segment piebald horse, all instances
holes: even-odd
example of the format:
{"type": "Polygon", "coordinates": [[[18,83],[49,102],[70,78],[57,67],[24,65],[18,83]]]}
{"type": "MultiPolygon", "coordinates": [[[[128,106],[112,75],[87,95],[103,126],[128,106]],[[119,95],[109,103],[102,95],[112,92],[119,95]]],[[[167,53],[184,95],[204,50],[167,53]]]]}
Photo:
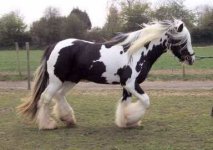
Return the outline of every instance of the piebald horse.
{"type": "Polygon", "coordinates": [[[169,50],[182,62],[192,65],[195,60],[195,54],[192,48],[190,33],[182,21],[176,19],[171,21],[165,21],[153,22],[149,24],[145,24],[143,28],[133,32],[120,34],[111,40],[103,43],[97,43],[76,39],[68,39],[61,41],[54,45],[48,47],[44,54],[40,64],[35,75],[34,83],[34,87],[31,93],[31,98],[18,107],[19,112],[28,116],[37,121],[39,129],[55,129],[57,125],[56,121],[50,116],[50,103],[54,97],[55,103],[53,111],[57,118],[64,122],[68,126],[76,125],[76,121],[72,107],[68,103],[64,95],[79,82],[82,80],[86,80],[102,84],[120,84],[123,89],[123,96],[119,101],[117,106],[116,113],[115,122],[117,126],[122,128],[131,127],[135,127],[140,125],[140,121],[146,110],[149,108],[150,104],[149,96],[144,92],[140,85],[146,78],[152,66],[161,55],[169,50]],[[134,102],[130,101],[133,94],[139,101],[134,102]]]}

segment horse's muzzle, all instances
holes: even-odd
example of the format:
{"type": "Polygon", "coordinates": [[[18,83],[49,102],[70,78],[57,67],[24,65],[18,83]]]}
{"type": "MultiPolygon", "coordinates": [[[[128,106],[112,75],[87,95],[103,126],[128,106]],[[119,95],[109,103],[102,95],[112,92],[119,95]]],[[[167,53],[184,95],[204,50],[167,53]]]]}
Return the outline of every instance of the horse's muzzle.
{"type": "Polygon", "coordinates": [[[180,61],[186,63],[184,64],[193,65],[194,61],[195,63],[195,58],[194,54],[192,55],[186,55],[182,57],[180,61]]]}

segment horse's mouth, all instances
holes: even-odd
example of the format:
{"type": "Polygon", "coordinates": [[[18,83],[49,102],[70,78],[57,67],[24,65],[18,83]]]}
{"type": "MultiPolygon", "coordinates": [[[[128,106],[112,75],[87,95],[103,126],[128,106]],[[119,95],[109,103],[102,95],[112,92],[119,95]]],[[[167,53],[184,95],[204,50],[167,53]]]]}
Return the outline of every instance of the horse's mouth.
{"type": "Polygon", "coordinates": [[[189,56],[188,55],[184,56],[184,57],[180,59],[180,63],[181,62],[188,65],[193,65],[194,61],[195,61],[193,56],[189,56]]]}
{"type": "Polygon", "coordinates": [[[189,65],[193,65],[193,63],[194,62],[190,61],[184,60],[186,61],[182,61],[183,63],[189,65]]]}

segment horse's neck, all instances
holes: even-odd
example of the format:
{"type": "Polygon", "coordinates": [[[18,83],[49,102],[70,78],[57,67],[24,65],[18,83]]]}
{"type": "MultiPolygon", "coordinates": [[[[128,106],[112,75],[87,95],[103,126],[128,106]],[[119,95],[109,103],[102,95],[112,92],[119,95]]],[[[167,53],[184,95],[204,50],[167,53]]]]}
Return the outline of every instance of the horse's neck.
{"type": "Polygon", "coordinates": [[[145,45],[143,49],[142,47],[141,50],[136,54],[138,54],[136,66],[136,71],[139,72],[140,72],[137,78],[137,82],[140,83],[142,83],[146,78],[152,66],[159,57],[165,52],[166,52],[166,42],[163,41],[165,40],[158,40],[162,42],[150,42],[149,45],[145,45]],[[139,56],[140,54],[140,58],[139,56]]]}
{"type": "Polygon", "coordinates": [[[141,56],[140,61],[144,61],[144,60],[149,62],[150,66],[151,67],[161,55],[165,52],[166,52],[166,44],[167,40],[164,36],[163,38],[153,41],[150,41],[152,42],[146,44],[141,50],[141,56]]]}

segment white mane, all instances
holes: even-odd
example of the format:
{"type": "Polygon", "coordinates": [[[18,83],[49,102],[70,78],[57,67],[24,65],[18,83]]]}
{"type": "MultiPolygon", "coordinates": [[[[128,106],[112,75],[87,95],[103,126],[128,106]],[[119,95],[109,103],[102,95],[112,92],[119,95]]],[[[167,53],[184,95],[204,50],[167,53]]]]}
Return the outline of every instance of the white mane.
{"type": "Polygon", "coordinates": [[[179,23],[183,23],[183,22],[179,20],[176,20],[172,21],[163,21],[153,22],[150,24],[143,24],[144,28],[140,30],[134,32],[128,33],[127,34],[128,37],[122,42],[118,44],[121,45],[130,44],[130,46],[128,50],[127,50],[130,55],[131,55],[137,51],[142,47],[148,42],[161,38],[163,34],[167,33],[173,39],[178,39],[182,40],[177,44],[181,44],[183,43],[187,40],[188,36],[187,35],[189,34],[187,29],[184,29],[188,32],[177,32],[177,26],[181,24],[179,23]]]}

